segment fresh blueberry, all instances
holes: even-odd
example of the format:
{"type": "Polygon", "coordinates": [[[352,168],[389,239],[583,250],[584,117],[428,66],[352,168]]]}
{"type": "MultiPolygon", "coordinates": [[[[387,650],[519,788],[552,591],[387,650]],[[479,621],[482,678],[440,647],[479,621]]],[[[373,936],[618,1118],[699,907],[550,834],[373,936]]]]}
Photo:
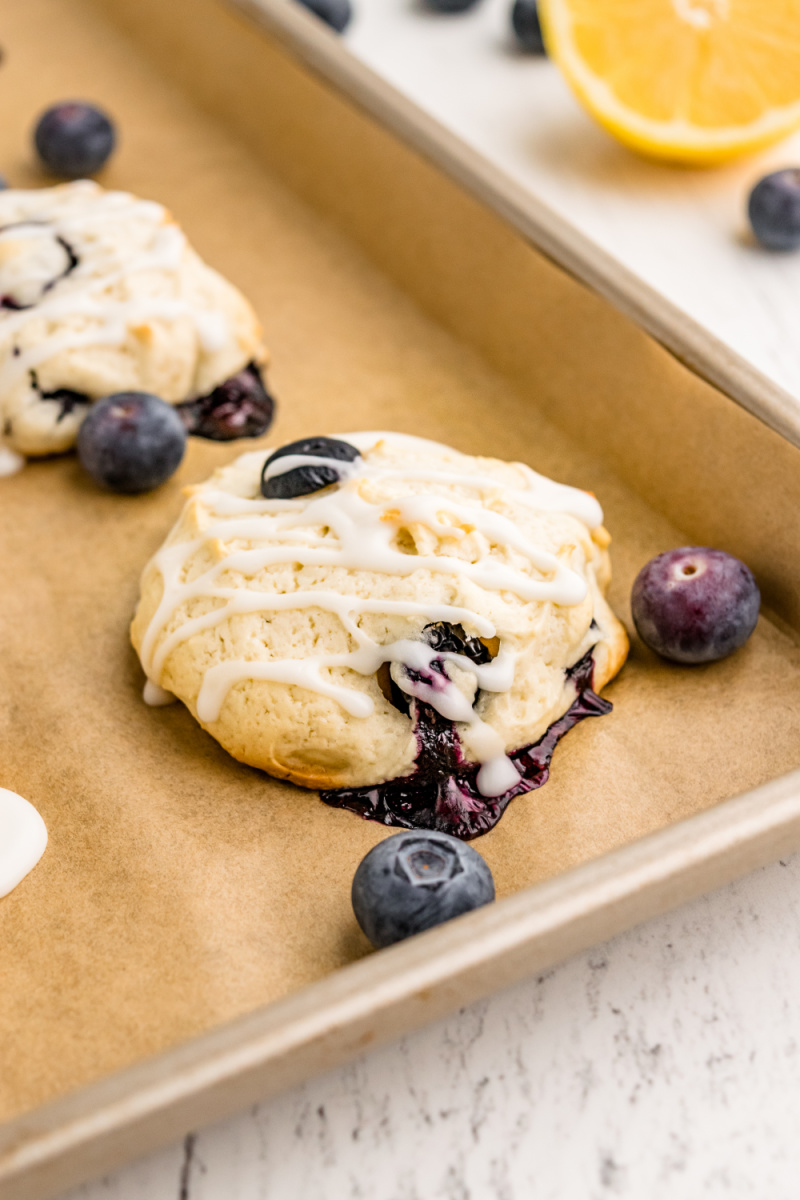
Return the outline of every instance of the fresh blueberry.
{"type": "Polygon", "coordinates": [[[106,397],[91,408],[79,429],[77,451],[81,464],[98,483],[114,491],[125,493],[138,493],[151,490],[165,481],[175,472],[184,455],[187,437],[183,422],[174,407],[153,394],[138,392],[123,392],[106,397]]]}
{"type": "Polygon", "coordinates": [[[473,7],[479,0],[423,0],[424,6],[432,11],[440,13],[457,13],[465,11],[473,7]]]}
{"type": "Polygon", "coordinates": [[[511,19],[512,27],[518,43],[522,49],[531,54],[543,56],[547,53],[543,38],[537,0],[515,0],[511,13],[511,19]]]}
{"type": "Polygon", "coordinates": [[[0,191],[7,190],[10,186],[6,177],[0,174],[0,191]]]}
{"type": "Polygon", "coordinates": [[[353,462],[361,456],[357,448],[344,441],[321,436],[292,442],[275,451],[266,461],[262,470],[261,489],[263,495],[269,499],[289,499],[309,494],[339,482],[341,475],[334,465],[315,463],[295,467],[281,473],[271,474],[268,469],[275,462],[286,456],[322,458],[347,463],[353,462]]]}
{"type": "Polygon", "coordinates": [[[259,369],[254,362],[219,385],[207,395],[176,406],[189,434],[211,440],[226,441],[246,437],[258,437],[265,433],[271,424],[274,416],[275,402],[264,386],[259,369]]]}
{"type": "Polygon", "coordinates": [[[378,948],[385,947],[491,902],[496,896],[490,868],[476,851],[457,838],[438,832],[406,832],[389,837],[371,850],[359,864],[352,884],[352,904],[358,923],[372,944],[378,948]]]}
{"type": "Polygon", "coordinates": [[[764,177],[753,189],[749,197],[748,210],[750,222],[755,236],[762,245],[770,250],[787,251],[800,247],[800,168],[791,168],[775,172],[764,177]]]}
{"type": "Polygon", "coordinates": [[[34,134],[35,146],[42,162],[54,174],[71,179],[83,178],[95,174],[106,162],[114,149],[116,139],[115,128],[108,115],[95,106],[84,102],[71,101],[57,104],[46,110],[37,123],[34,134]]]}
{"type": "Polygon", "coordinates": [[[348,25],[352,17],[352,8],[349,0],[300,0],[300,3],[338,33],[343,32],[348,25]]]}
{"type": "Polygon", "coordinates": [[[747,641],[756,626],[760,605],[760,592],[752,573],[744,563],[722,551],[700,547],[687,547],[660,554],[649,562],[636,577],[632,593],[632,612],[637,631],[646,644],[664,658],[683,664],[709,663],[730,655],[747,641]]]}

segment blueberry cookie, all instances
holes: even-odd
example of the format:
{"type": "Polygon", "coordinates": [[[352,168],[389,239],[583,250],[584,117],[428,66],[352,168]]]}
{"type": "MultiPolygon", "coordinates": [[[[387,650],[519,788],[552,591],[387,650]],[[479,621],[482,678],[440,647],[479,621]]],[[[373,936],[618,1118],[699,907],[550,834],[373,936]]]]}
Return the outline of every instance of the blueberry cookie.
{"type": "Polygon", "coordinates": [[[437,443],[396,434],[364,433],[306,439],[272,452],[247,453],[191,492],[178,523],[146,569],[131,635],[148,679],[146,696],[155,703],[176,695],[233,757],[304,786],[323,790],[323,799],[392,825],[433,828],[468,838],[491,828],[513,796],[544,783],[555,742],[578,720],[610,709],[596,693],[619,671],[627,654],[627,635],[604,598],[611,572],[600,504],[588,493],[552,482],[522,464],[470,457],[437,443]]]}
{"type": "Polygon", "coordinates": [[[74,445],[79,426],[91,403],[108,394],[123,391],[148,391],[179,407],[190,433],[223,439],[262,434],[270,424],[273,404],[261,381],[260,370],[266,360],[259,325],[249,304],[234,287],[202,262],[163,206],[81,180],[49,189],[0,191],[0,441],[14,452],[36,456],[66,451],[74,445]]]}

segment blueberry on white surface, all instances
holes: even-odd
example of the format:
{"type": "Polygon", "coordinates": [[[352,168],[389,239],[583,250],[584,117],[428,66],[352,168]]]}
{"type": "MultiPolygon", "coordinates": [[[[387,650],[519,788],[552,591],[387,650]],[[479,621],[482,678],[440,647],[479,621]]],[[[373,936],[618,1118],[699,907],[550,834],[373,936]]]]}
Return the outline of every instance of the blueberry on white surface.
{"type": "Polygon", "coordinates": [[[496,897],[491,870],[482,857],[471,847],[457,838],[438,832],[405,832],[390,837],[373,848],[358,865],[352,885],[352,906],[359,925],[371,943],[377,948],[385,947],[491,902],[496,897]]]}
{"type": "Polygon", "coordinates": [[[344,32],[352,17],[352,8],[349,0],[300,0],[300,3],[315,15],[322,20],[338,33],[344,32]]]}
{"type": "Polygon", "coordinates": [[[529,53],[543,56],[547,53],[543,38],[537,0],[515,0],[511,13],[511,23],[517,41],[520,47],[529,53]]]}
{"type": "Polygon", "coordinates": [[[96,482],[113,491],[132,494],[151,490],[164,482],[175,472],[184,455],[187,437],[183,423],[175,408],[156,396],[148,393],[129,392],[114,394],[100,401],[90,409],[79,430],[77,448],[79,460],[96,482]]]}
{"type": "Polygon", "coordinates": [[[54,174],[70,179],[84,178],[96,174],[108,160],[115,146],[116,138],[115,127],[108,115],[93,105],[78,100],[58,103],[45,111],[39,119],[34,132],[35,147],[43,164],[54,174]]]}
{"type": "Polygon", "coordinates": [[[766,175],[753,189],[749,197],[748,212],[751,225],[756,238],[766,248],[778,251],[790,251],[800,247],[800,168],[789,168],[766,175]]]}
{"type": "Polygon", "coordinates": [[[722,551],[701,547],[686,547],[660,554],[646,564],[635,580],[631,599],[633,620],[641,639],[660,656],[675,662],[691,665],[712,662],[726,657],[746,643],[756,626],[760,605],[759,588],[749,568],[738,559],[722,551]]]}
{"type": "Polygon", "coordinates": [[[322,436],[297,440],[282,447],[271,454],[266,461],[262,470],[261,489],[263,495],[269,499],[288,499],[310,494],[340,481],[341,474],[334,464],[310,462],[306,465],[298,465],[283,472],[275,470],[275,465],[283,457],[318,458],[344,463],[352,463],[361,456],[358,449],[345,441],[322,436]]]}
{"type": "Polygon", "coordinates": [[[423,0],[424,7],[432,11],[445,14],[462,12],[474,7],[478,0],[423,0]]]}

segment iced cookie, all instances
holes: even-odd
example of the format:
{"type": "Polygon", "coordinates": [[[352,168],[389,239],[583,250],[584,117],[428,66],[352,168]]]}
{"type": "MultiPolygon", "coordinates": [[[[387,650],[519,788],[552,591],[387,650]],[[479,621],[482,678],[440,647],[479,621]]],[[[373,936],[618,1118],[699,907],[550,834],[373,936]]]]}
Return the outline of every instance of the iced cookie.
{"type": "Polygon", "coordinates": [[[619,671],[627,654],[627,636],[605,600],[611,570],[601,510],[590,494],[552,482],[522,464],[472,457],[423,439],[384,432],[309,439],[271,452],[247,453],[190,492],[182,516],[145,571],[132,636],[147,676],[151,701],[173,693],[235,758],[305,786],[325,790],[322,798],[393,825],[434,827],[467,838],[492,827],[512,797],[543,783],[556,740],[581,718],[610,710],[596,693],[619,671]]]}
{"type": "Polygon", "coordinates": [[[266,360],[259,325],[249,304],[234,287],[202,262],[163,206],[81,180],[49,189],[0,191],[0,441],[13,451],[34,456],[61,452],[73,447],[80,423],[93,402],[113,392],[148,391],[179,407],[190,433],[223,439],[262,434],[271,422],[273,404],[261,381],[260,370],[266,360]]]}

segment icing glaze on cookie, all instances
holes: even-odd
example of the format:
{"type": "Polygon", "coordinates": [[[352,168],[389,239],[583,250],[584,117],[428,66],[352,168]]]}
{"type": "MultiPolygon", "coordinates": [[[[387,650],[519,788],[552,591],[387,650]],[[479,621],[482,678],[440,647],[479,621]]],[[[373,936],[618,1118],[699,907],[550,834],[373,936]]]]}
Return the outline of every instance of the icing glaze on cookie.
{"type": "Polygon", "coordinates": [[[114,391],[148,390],[175,404],[203,397],[252,362],[263,361],[259,326],[249,306],[235,289],[199,259],[164,206],[84,180],[51,188],[0,191],[0,439],[24,454],[50,454],[70,448],[84,413],[93,401],[114,391]],[[67,406],[61,402],[65,392],[71,397],[67,406]]]}
{"type": "Polygon", "coordinates": [[[45,851],[48,837],[44,822],[34,806],[12,791],[0,787],[0,898],[14,889],[37,864],[45,851]]]}
{"type": "MultiPolygon", "coordinates": [[[[525,533],[519,512],[555,517],[580,540],[602,527],[602,509],[590,494],[552,482],[522,464],[480,463],[434,443],[390,433],[340,435],[362,452],[353,462],[289,453],[270,462],[263,472],[267,480],[310,464],[335,470],[340,483],[316,493],[280,500],[205,485],[195,492],[199,537],[172,537],[153,559],[145,578],[161,580],[160,600],[138,633],[140,656],[149,680],[167,687],[170,659],[185,645],[241,616],[307,612],[333,613],[350,640],[351,649],[259,658],[227,651],[195,672],[199,682],[193,706],[199,721],[214,732],[232,689],[257,680],[327,696],[356,720],[366,720],[375,713],[375,696],[352,684],[352,674],[375,677],[388,664],[394,685],[418,706],[428,706],[457,729],[464,752],[477,767],[475,785],[481,796],[499,797],[518,787],[521,772],[507,753],[502,732],[483,719],[475,706],[479,696],[506,694],[513,686],[519,650],[512,629],[521,605],[585,607],[588,595],[587,576],[525,533]],[[366,618],[409,618],[420,631],[439,623],[462,627],[494,648],[486,661],[428,644],[423,636],[384,638],[371,635],[362,625],[366,618]],[[407,582],[423,575],[436,579],[439,591],[481,596],[477,605],[354,593],[345,580],[373,576],[407,582]],[[292,571],[292,586],[280,589],[263,586],[272,571],[292,571]],[[487,598],[510,623],[507,631],[486,615],[487,598]],[[405,530],[420,531],[412,553],[397,540],[405,530]],[[257,586],[240,586],[239,579],[263,581],[257,586]],[[305,573],[314,586],[302,587],[299,577],[305,573]],[[457,553],[470,543],[475,554],[457,553]],[[341,587],[326,586],[333,577],[341,587]]],[[[579,658],[601,637],[587,628],[592,615],[588,610],[573,650],[579,658]]],[[[247,455],[233,466],[249,479],[256,478],[265,456],[247,455]]],[[[563,712],[575,695],[567,688],[563,712]]]]}
{"type": "MultiPolygon", "coordinates": [[[[142,272],[176,272],[187,244],[185,236],[161,205],[119,192],[105,192],[86,180],[62,186],[72,193],[58,209],[41,203],[45,192],[11,193],[27,211],[41,212],[40,223],[30,221],[15,222],[0,229],[0,290],[3,300],[12,299],[0,324],[0,337],[11,342],[31,319],[30,310],[35,306],[37,319],[52,330],[35,343],[6,358],[0,370],[0,393],[32,368],[62,352],[95,345],[123,345],[131,328],[158,318],[174,319],[185,314],[193,321],[201,347],[213,351],[223,346],[228,332],[224,314],[205,311],[181,298],[145,294],[125,299],[116,292],[114,286],[142,272]],[[104,222],[126,225],[141,232],[128,243],[116,246],[96,236],[104,222]],[[70,255],[75,256],[73,285],[67,293],[55,286],[67,273],[70,255]],[[65,318],[86,318],[90,328],[59,328],[65,318]],[[16,283],[17,293],[8,290],[16,283]]],[[[0,220],[4,215],[0,192],[0,220]]]]}

